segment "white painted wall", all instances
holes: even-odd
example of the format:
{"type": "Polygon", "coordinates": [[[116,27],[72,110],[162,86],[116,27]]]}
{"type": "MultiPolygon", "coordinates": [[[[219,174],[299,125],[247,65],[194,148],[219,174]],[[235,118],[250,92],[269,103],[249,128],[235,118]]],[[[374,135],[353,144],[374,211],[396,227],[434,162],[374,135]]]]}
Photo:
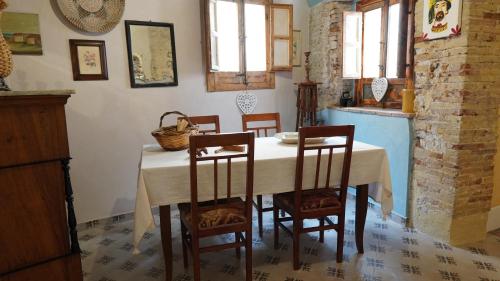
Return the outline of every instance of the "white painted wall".
{"type": "MultiPolygon", "coordinates": [[[[149,132],[157,127],[160,115],[165,111],[178,110],[190,115],[220,114],[223,132],[241,131],[240,113],[234,103],[237,92],[219,93],[207,93],[202,65],[201,34],[199,0],[128,0],[123,20],[148,20],[174,23],[178,66],[179,86],[173,88],[131,89],[129,84],[124,22],[106,35],[90,36],[74,31],[61,22],[48,0],[18,0],[9,2],[10,6],[7,11],[39,13],[40,19],[44,56],[14,56],[15,70],[7,80],[14,90],[76,89],[77,94],[70,98],[67,110],[70,150],[73,158],[71,174],[75,193],[75,200],[78,222],[83,222],[133,211],[140,154],[142,144],[155,142],[149,132]],[[68,39],[93,39],[106,41],[108,57],[109,81],[73,82],[68,39]]],[[[296,68],[294,73],[278,73],[276,81],[276,90],[255,91],[258,97],[257,112],[280,112],[285,130],[293,129],[295,120],[295,88],[292,84],[304,78],[303,69],[296,68]]],[[[306,0],[282,0],[278,3],[294,3],[294,27],[303,30],[305,45],[308,41],[308,18],[309,8],[306,0]]]]}

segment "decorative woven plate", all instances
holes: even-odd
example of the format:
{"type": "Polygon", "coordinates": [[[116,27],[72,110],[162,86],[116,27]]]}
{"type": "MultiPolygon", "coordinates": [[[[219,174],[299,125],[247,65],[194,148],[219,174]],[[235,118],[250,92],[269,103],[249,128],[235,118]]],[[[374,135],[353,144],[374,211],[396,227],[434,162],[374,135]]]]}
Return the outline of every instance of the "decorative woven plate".
{"type": "Polygon", "coordinates": [[[125,6],[125,0],[57,0],[56,3],[64,17],[75,27],[80,30],[93,33],[105,33],[110,31],[121,21],[125,6]]]}

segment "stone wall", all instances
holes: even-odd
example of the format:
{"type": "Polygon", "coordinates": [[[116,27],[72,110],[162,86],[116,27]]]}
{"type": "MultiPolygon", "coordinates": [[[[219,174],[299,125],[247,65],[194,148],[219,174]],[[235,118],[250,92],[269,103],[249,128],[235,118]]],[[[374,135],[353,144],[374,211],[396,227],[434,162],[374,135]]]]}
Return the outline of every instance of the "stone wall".
{"type": "Polygon", "coordinates": [[[331,105],[337,105],[341,96],[343,91],[353,91],[353,84],[352,80],[346,80],[342,79],[342,35],[343,13],[345,11],[352,10],[352,1],[326,1],[315,6],[311,9],[310,16],[310,48],[311,54],[310,59],[312,68],[311,71],[311,80],[323,83],[319,87],[319,109],[325,108],[331,105]]]}
{"type": "MultiPolygon", "coordinates": [[[[496,151],[496,111],[500,102],[500,53],[495,51],[500,49],[500,0],[475,1],[471,0],[463,0],[462,35],[456,38],[416,43],[415,48],[416,102],[414,168],[412,190],[412,222],[417,228],[434,236],[455,244],[460,244],[484,239],[486,231],[486,225],[493,187],[493,176],[494,158],[496,151]]],[[[421,35],[423,0],[418,0],[416,10],[416,35],[421,35]]]]}
{"type": "MultiPolygon", "coordinates": [[[[499,134],[497,141],[497,151],[495,163],[494,182],[494,186],[492,204],[492,208],[499,208],[500,210],[500,107],[497,112],[498,116],[497,126],[498,136],[499,134]]],[[[500,226],[500,221],[499,224],[500,226]]]]}
{"type": "Polygon", "coordinates": [[[171,43],[170,30],[165,28],[157,28],[149,27],[148,30],[150,44],[151,58],[151,77],[147,77],[153,81],[160,82],[174,82],[174,76],[172,64],[173,64],[172,52],[171,43]]]}

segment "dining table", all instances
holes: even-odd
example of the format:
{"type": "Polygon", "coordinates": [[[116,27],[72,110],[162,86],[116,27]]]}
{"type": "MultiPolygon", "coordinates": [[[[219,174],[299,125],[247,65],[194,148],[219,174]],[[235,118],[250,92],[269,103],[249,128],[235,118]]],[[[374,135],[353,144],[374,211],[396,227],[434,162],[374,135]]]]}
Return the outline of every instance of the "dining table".
{"type": "MultiPolygon", "coordinates": [[[[153,207],[159,207],[161,239],[165,265],[166,280],[171,281],[173,268],[172,253],[171,208],[180,203],[190,202],[190,162],[187,150],[175,151],[166,151],[156,144],[143,145],[139,168],[134,221],[134,253],[139,253],[139,245],[145,233],[156,227],[153,211],[153,207]]],[[[349,184],[355,191],[355,239],[358,252],[364,253],[363,237],[369,198],[380,204],[380,209],[384,218],[391,213],[393,206],[392,188],[388,156],[384,148],[357,141],[354,141],[350,169],[349,184]]],[[[297,154],[297,145],[284,143],[276,137],[255,138],[254,173],[253,195],[267,195],[295,191],[295,169],[297,154]]],[[[198,191],[199,201],[213,200],[213,163],[207,163],[198,165],[198,191]]],[[[245,159],[232,163],[232,174],[231,181],[233,197],[245,197],[245,159]]],[[[305,153],[303,182],[305,187],[314,188],[317,152],[310,151],[305,153]]],[[[330,183],[334,185],[339,184],[341,176],[341,165],[345,153],[344,149],[334,149],[330,183]]],[[[344,138],[327,138],[325,142],[338,144],[346,142],[344,138]]],[[[326,167],[328,159],[328,148],[320,159],[322,167],[326,167]]],[[[223,179],[227,170],[223,162],[218,167],[218,172],[223,179]]],[[[326,169],[319,174],[320,180],[326,177],[326,169]]],[[[214,153],[215,148],[209,148],[208,153],[214,153]]],[[[219,194],[221,198],[225,189],[221,188],[219,194]]]]}

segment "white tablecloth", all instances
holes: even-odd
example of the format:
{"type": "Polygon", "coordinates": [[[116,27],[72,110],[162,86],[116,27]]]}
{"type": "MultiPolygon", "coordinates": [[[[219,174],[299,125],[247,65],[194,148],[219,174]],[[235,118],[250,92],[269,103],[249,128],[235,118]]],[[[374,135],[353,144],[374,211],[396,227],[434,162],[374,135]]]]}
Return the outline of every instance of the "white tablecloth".
{"type": "MultiPolygon", "coordinates": [[[[190,202],[189,156],[186,150],[174,152],[166,152],[157,145],[145,145],[143,148],[139,174],[136,200],[134,230],[134,243],[136,249],[145,232],[155,227],[155,223],[151,209],[153,206],[169,205],[186,202],[190,202]]],[[[274,137],[268,138],[259,138],[255,139],[254,194],[272,194],[293,191],[294,187],[297,146],[284,144],[274,137]]],[[[365,184],[370,184],[370,195],[375,201],[379,202],[384,216],[388,215],[393,209],[392,189],[388,159],[385,150],[379,147],[359,142],[354,143],[351,165],[349,185],[353,186],[365,184]]],[[[213,199],[213,168],[212,161],[199,163],[198,173],[199,197],[200,201],[213,199]]],[[[242,197],[245,193],[245,159],[235,159],[232,165],[232,195],[242,197]]],[[[313,188],[316,166],[316,151],[306,151],[304,167],[304,186],[313,188]]],[[[331,184],[339,184],[343,154],[343,149],[336,149],[333,155],[331,184]]],[[[225,194],[226,186],[226,174],[227,166],[223,163],[219,163],[219,185],[220,199],[225,194]]],[[[321,164],[320,185],[326,183],[327,150],[324,150],[321,164]]],[[[345,143],[344,139],[338,138],[331,138],[326,141],[333,143],[345,143]]]]}

